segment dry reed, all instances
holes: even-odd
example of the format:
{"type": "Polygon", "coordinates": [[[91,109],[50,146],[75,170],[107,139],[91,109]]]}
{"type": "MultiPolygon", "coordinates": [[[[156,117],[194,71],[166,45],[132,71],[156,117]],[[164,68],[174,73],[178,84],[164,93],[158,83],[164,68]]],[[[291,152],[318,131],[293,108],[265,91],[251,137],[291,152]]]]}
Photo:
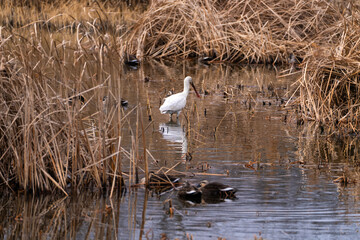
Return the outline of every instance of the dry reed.
{"type": "Polygon", "coordinates": [[[253,63],[287,63],[291,64],[303,62],[300,66],[302,70],[302,76],[298,82],[299,86],[296,94],[300,95],[296,101],[301,107],[301,118],[309,120],[313,120],[341,128],[345,128],[351,132],[356,132],[360,129],[359,118],[359,51],[359,13],[360,5],[354,1],[344,3],[324,0],[316,1],[255,1],[179,0],[177,1],[154,1],[134,26],[127,33],[124,38],[125,51],[141,58],[148,56],[156,58],[187,58],[196,57],[201,61],[223,61],[253,63]]]}
{"type": "Polygon", "coordinates": [[[332,28],[333,33],[329,39],[329,45],[322,45],[312,44],[310,49],[306,55],[302,67],[302,75],[298,81],[299,87],[299,97],[296,102],[300,104],[301,108],[302,118],[310,120],[314,120],[323,124],[331,126],[333,130],[338,128],[338,133],[358,133],[360,128],[360,124],[358,120],[360,115],[360,86],[359,88],[360,74],[359,68],[360,60],[360,44],[359,40],[360,32],[360,24],[358,20],[360,16],[360,5],[349,5],[342,14],[342,18],[337,25],[332,28]]]}
{"type": "MultiPolygon", "coordinates": [[[[100,189],[111,189],[111,196],[115,189],[124,188],[124,182],[121,165],[121,152],[126,158],[128,154],[121,146],[121,127],[125,123],[127,115],[123,117],[120,101],[121,97],[120,91],[112,93],[112,89],[121,89],[117,73],[113,70],[118,64],[119,60],[117,52],[113,47],[117,44],[114,35],[104,34],[104,22],[109,19],[109,13],[105,13],[106,7],[99,4],[96,9],[85,10],[84,15],[100,11],[93,20],[87,18],[80,21],[71,16],[67,19],[72,19],[71,26],[75,26],[74,34],[62,34],[63,24],[68,25],[67,20],[61,23],[55,21],[55,16],[41,16],[37,19],[8,19],[2,15],[1,21],[10,21],[5,27],[0,27],[0,57],[1,61],[0,72],[1,89],[0,122],[0,184],[13,190],[20,189],[36,192],[50,192],[59,190],[68,195],[71,190],[93,186],[100,189]],[[103,99],[104,95],[111,99],[118,99],[116,106],[111,108],[104,107],[103,99]],[[55,25],[55,30],[44,26],[44,22],[55,25]],[[40,27],[39,22],[41,17],[45,18],[40,27]],[[20,28],[12,26],[16,22],[20,28]]],[[[24,11],[37,11],[34,7],[24,8],[24,11]]],[[[42,3],[41,8],[54,6],[42,3]]],[[[116,18],[110,20],[116,23],[116,18]]]]}
{"type": "Polygon", "coordinates": [[[128,32],[125,38],[126,51],[140,57],[149,56],[158,58],[165,57],[185,58],[194,56],[215,58],[215,60],[224,60],[233,62],[268,63],[287,62],[291,52],[300,57],[304,55],[310,43],[326,40],[331,34],[331,27],[339,23],[341,14],[326,0],[314,1],[280,1],[276,0],[268,1],[234,1],[200,0],[193,1],[187,0],[169,1],[153,1],[143,15],[128,32]]]}
{"type": "MultiPolygon", "coordinates": [[[[119,84],[114,73],[119,61],[132,54],[138,57],[168,58],[209,57],[216,61],[259,63],[287,62],[291,53],[304,58],[302,78],[298,81],[300,98],[295,102],[300,104],[305,118],[342,125],[354,130],[358,129],[359,100],[359,37],[359,6],[354,3],[339,8],[324,0],[314,1],[237,1],[203,0],[152,1],[144,13],[137,17],[139,11],[125,14],[121,4],[113,6],[109,1],[89,2],[85,1],[69,1],[64,4],[46,1],[27,1],[23,4],[16,1],[1,5],[0,20],[0,79],[1,83],[0,100],[0,184],[13,189],[19,188],[36,191],[52,191],[57,188],[68,195],[68,186],[75,188],[83,186],[111,187],[111,196],[116,186],[123,185],[121,155],[129,159],[131,164],[130,182],[137,182],[139,165],[139,136],[147,129],[142,126],[140,134],[138,119],[136,131],[131,130],[133,139],[132,148],[129,153],[121,147],[121,129],[131,111],[124,117],[119,104],[109,109],[104,106],[102,99],[105,95],[111,100],[122,98],[120,91],[112,92],[110,86],[119,84]]],[[[146,161],[146,142],[143,136],[144,156],[146,161]]],[[[133,110],[140,111],[136,106],[133,110]]]]}

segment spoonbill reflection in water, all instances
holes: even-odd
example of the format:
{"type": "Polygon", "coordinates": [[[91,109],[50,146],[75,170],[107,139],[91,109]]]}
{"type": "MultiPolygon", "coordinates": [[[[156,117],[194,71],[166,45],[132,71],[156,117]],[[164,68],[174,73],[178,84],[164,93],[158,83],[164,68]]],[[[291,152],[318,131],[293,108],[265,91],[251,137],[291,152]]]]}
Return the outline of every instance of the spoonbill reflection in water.
{"type": "Polygon", "coordinates": [[[166,98],[164,102],[159,109],[162,114],[170,114],[170,121],[172,118],[172,116],[175,112],[177,115],[177,119],[182,109],[185,107],[190,85],[192,86],[195,91],[196,95],[200,98],[200,96],[197,91],[190,76],[187,76],[184,80],[184,90],[181,92],[170,96],[166,98]]]}
{"type": "Polygon", "coordinates": [[[181,126],[179,121],[175,122],[171,121],[167,123],[160,123],[159,125],[159,129],[164,139],[170,142],[169,146],[181,151],[182,156],[186,156],[185,155],[188,151],[188,144],[186,134],[182,127],[181,126]]]}

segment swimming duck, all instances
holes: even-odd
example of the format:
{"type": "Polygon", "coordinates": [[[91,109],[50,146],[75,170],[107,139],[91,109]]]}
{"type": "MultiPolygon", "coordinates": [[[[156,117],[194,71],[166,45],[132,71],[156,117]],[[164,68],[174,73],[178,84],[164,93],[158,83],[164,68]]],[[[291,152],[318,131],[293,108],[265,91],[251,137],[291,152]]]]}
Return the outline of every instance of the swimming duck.
{"type": "Polygon", "coordinates": [[[181,199],[197,203],[200,203],[202,194],[200,190],[195,186],[191,185],[189,182],[185,182],[184,184],[178,192],[178,197],[181,199]]]}
{"type": "Polygon", "coordinates": [[[125,58],[124,63],[130,66],[136,66],[140,65],[140,59],[139,61],[135,55],[127,55],[125,58]]]}
{"type": "MultiPolygon", "coordinates": [[[[121,106],[123,107],[127,107],[128,105],[128,101],[122,98],[121,97],[120,102],[121,106]]],[[[109,99],[108,96],[104,96],[103,99],[103,104],[106,105],[109,99]]]]}
{"type": "MultiPolygon", "coordinates": [[[[166,174],[150,172],[149,175],[149,185],[150,187],[154,187],[161,186],[162,187],[170,185],[171,186],[175,184],[178,184],[180,180],[180,178],[181,177],[173,176],[166,174]]],[[[145,179],[144,177],[141,181],[141,183],[145,183],[145,179]]]]}
{"type": "Polygon", "coordinates": [[[2,77],[9,78],[10,76],[9,70],[8,69],[6,65],[6,61],[5,57],[2,57],[0,63],[0,77],[2,77]]]}
{"type": "Polygon", "coordinates": [[[80,104],[85,104],[86,100],[85,99],[82,95],[78,94],[70,97],[69,98],[68,102],[70,106],[71,105],[75,104],[75,102],[79,101],[80,104]]]}
{"type": "Polygon", "coordinates": [[[201,191],[203,199],[204,198],[208,198],[206,199],[212,198],[216,198],[227,199],[236,198],[235,194],[237,191],[237,189],[221,183],[215,182],[210,182],[210,184],[207,180],[203,180],[199,185],[199,191],[201,191]]]}

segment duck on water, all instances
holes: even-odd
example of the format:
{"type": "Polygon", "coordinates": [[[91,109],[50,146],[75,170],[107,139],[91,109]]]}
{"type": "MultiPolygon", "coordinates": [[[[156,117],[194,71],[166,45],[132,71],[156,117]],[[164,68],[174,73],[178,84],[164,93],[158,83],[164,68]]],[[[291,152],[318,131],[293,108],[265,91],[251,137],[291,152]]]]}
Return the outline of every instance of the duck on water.
{"type": "Polygon", "coordinates": [[[196,203],[200,203],[202,199],[203,200],[208,203],[217,202],[226,199],[232,199],[236,198],[236,195],[237,189],[221,183],[217,182],[208,182],[207,180],[203,180],[201,183],[196,186],[190,184],[190,183],[186,182],[183,186],[178,192],[178,197],[181,199],[191,201],[196,203]]]}

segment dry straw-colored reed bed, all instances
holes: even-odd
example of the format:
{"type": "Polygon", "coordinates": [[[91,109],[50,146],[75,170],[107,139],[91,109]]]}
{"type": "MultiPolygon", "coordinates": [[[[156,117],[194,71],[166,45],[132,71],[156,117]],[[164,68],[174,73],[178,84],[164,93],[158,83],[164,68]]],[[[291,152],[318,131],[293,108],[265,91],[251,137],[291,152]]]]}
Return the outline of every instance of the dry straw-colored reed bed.
{"type": "Polygon", "coordinates": [[[316,1],[280,1],[276,0],[266,1],[252,1],[248,0],[236,1],[204,0],[179,0],[177,1],[154,1],[125,37],[127,51],[135,54],[140,58],[144,56],[159,57],[177,57],[184,58],[198,56],[216,57],[216,60],[224,60],[233,62],[256,63],[276,63],[287,62],[290,53],[300,56],[304,55],[310,43],[327,41],[332,33],[332,26],[338,24],[341,16],[336,8],[324,0],[316,1]]]}
{"type": "Polygon", "coordinates": [[[328,44],[317,45],[313,44],[307,53],[302,64],[302,74],[298,81],[300,97],[297,100],[302,109],[302,114],[304,119],[314,120],[324,124],[329,125],[339,133],[357,133],[360,129],[360,124],[359,120],[360,114],[360,33],[360,24],[359,20],[360,14],[360,5],[350,5],[343,12],[341,21],[331,29],[333,33],[328,44]]]}
{"type": "MultiPolygon", "coordinates": [[[[68,14],[62,14],[46,17],[38,15],[39,19],[32,19],[33,15],[27,15],[41,5],[43,11],[51,14],[55,5],[42,3],[38,5],[28,2],[29,6],[23,8],[22,18],[13,19],[10,11],[8,16],[3,15],[1,21],[7,23],[0,30],[0,57],[1,61],[0,118],[0,185],[5,186],[14,191],[20,189],[36,192],[49,192],[57,190],[67,194],[73,189],[91,188],[104,189],[111,195],[118,189],[124,188],[124,175],[122,171],[122,159],[126,158],[134,172],[131,172],[129,181],[133,183],[138,172],[138,149],[143,138],[133,137],[133,147],[129,152],[121,147],[121,129],[124,124],[128,124],[128,116],[123,113],[120,102],[121,96],[121,88],[119,79],[119,55],[116,46],[115,32],[111,31],[107,34],[104,28],[111,14],[105,12],[108,8],[97,3],[86,9],[81,19],[77,19],[76,11],[67,10],[68,14]],[[103,96],[107,96],[113,107],[107,107],[103,100],[103,96]],[[57,22],[64,15],[68,17],[61,22],[57,22]],[[72,29],[70,35],[67,29],[72,29]]],[[[146,135],[141,130],[141,118],[137,117],[136,134],[146,135]]],[[[136,114],[137,106],[130,113],[136,114]]],[[[12,7],[20,12],[18,5],[12,7]]],[[[0,5],[6,10],[8,5],[0,5]]],[[[110,20],[116,22],[116,18],[110,20]]]]}
{"type": "Polygon", "coordinates": [[[325,0],[313,1],[253,1],[249,0],[237,1],[203,0],[192,1],[186,0],[176,1],[154,1],[143,15],[125,37],[125,51],[135,54],[140,58],[147,56],[158,58],[168,57],[177,58],[183,58],[196,57],[200,59],[208,57],[214,62],[219,61],[225,61],[247,63],[301,63],[302,75],[298,82],[299,87],[297,92],[300,96],[295,103],[300,105],[301,117],[305,120],[314,120],[338,128],[344,127],[353,132],[357,132],[360,128],[358,120],[359,116],[359,40],[360,36],[359,23],[359,3],[352,1],[345,3],[325,0]],[[291,55],[295,56],[292,60],[291,55]]]}
{"type": "Polygon", "coordinates": [[[132,148],[129,153],[121,147],[121,127],[128,123],[128,115],[124,115],[120,107],[121,87],[118,78],[119,63],[128,55],[134,55],[141,60],[146,57],[182,59],[211,57],[215,61],[223,61],[247,63],[287,63],[291,53],[304,60],[300,66],[303,72],[298,82],[299,97],[295,103],[301,105],[303,118],[324,122],[332,122],[337,125],[345,123],[354,130],[358,129],[359,100],[359,6],[351,2],[346,6],[336,5],[331,1],[321,0],[313,1],[275,0],[265,1],[177,0],[151,1],[143,13],[144,7],[129,13],[121,4],[110,1],[70,1],[64,2],[35,0],[22,2],[16,1],[0,1],[0,57],[1,61],[0,122],[0,184],[14,190],[18,188],[36,191],[52,191],[56,189],[68,194],[68,186],[76,188],[86,186],[107,187],[112,193],[116,186],[123,185],[122,158],[128,159],[130,167],[129,181],[134,184],[138,175],[138,163],[141,155],[146,161],[148,151],[139,152],[139,146],[146,144],[140,108],[136,106],[131,113],[138,114],[135,130],[132,135],[132,148]],[[102,100],[105,95],[117,103],[116,107],[106,110],[102,100]]]}
{"type": "MultiPolygon", "coordinates": [[[[11,63],[4,70],[1,77],[1,116],[0,120],[1,134],[1,154],[0,177],[3,184],[7,184],[10,189],[19,188],[46,191],[50,191],[55,187],[66,193],[65,189],[69,183],[74,186],[92,183],[99,187],[109,185],[110,176],[121,176],[120,156],[120,127],[113,128],[105,120],[102,98],[109,91],[106,87],[112,80],[111,76],[104,72],[104,62],[111,64],[111,59],[106,59],[103,53],[103,44],[98,42],[100,48],[91,54],[84,52],[80,43],[76,54],[67,52],[67,43],[62,43],[48,35],[44,36],[39,32],[33,32],[33,39],[11,37],[10,33],[1,33],[10,36],[1,40],[4,46],[2,54],[8,56],[11,63]],[[88,108],[93,108],[94,112],[90,116],[88,108]],[[94,87],[88,89],[89,80],[94,87]]],[[[121,110],[118,106],[116,116],[121,119],[121,110]]],[[[3,62],[6,57],[2,56],[3,62]]]]}

